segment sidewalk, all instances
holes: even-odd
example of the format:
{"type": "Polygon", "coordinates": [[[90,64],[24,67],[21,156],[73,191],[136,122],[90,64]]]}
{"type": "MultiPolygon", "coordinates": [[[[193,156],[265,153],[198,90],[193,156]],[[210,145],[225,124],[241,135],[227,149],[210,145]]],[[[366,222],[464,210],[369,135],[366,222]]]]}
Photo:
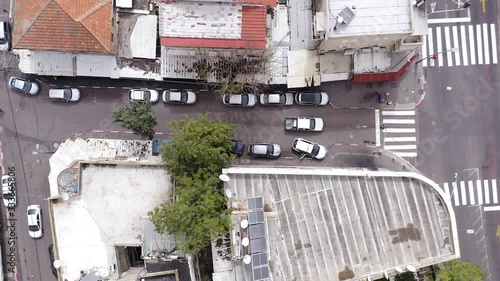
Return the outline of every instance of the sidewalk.
{"type": "Polygon", "coordinates": [[[329,94],[331,103],[333,107],[338,108],[383,109],[414,109],[422,103],[425,96],[426,85],[424,75],[423,64],[415,62],[421,59],[418,55],[415,59],[403,74],[398,81],[391,81],[367,83],[352,83],[349,81],[342,81],[321,83],[321,89],[329,94]],[[390,93],[388,100],[392,101],[392,105],[382,104],[378,102],[378,97],[371,94],[375,92],[385,92],[390,93]]]}

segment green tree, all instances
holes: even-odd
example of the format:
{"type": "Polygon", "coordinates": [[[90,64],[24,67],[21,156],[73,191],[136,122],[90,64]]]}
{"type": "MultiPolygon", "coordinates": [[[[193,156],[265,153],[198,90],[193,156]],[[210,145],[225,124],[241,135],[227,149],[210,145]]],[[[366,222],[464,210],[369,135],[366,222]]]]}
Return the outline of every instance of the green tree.
{"type": "Polygon", "coordinates": [[[443,281],[485,281],[486,277],[485,273],[481,270],[480,266],[473,264],[469,262],[465,262],[458,260],[453,260],[446,263],[439,271],[439,275],[443,281]]]}
{"type": "Polygon", "coordinates": [[[146,138],[152,139],[155,133],[155,129],[157,125],[157,121],[153,114],[152,104],[149,102],[141,102],[135,101],[129,106],[125,106],[120,108],[116,111],[112,113],[112,117],[114,122],[121,122],[121,127],[132,130],[136,134],[146,138]]]}
{"type": "Polygon", "coordinates": [[[217,176],[221,173],[221,169],[228,166],[231,159],[230,151],[231,147],[231,139],[236,132],[237,126],[224,120],[218,120],[210,119],[206,113],[194,118],[185,117],[184,119],[169,122],[168,127],[171,131],[170,136],[173,142],[161,144],[160,151],[164,164],[169,173],[177,178],[185,175],[190,176],[199,173],[203,177],[217,176]]]}
{"type": "Polygon", "coordinates": [[[227,234],[229,231],[229,216],[230,212],[225,205],[225,198],[216,187],[219,183],[218,177],[203,177],[197,173],[194,178],[185,176],[177,179],[177,187],[173,193],[176,199],[162,204],[149,213],[158,232],[163,233],[168,232],[176,237],[176,247],[186,253],[195,255],[209,245],[213,238],[220,234],[227,234]]]}

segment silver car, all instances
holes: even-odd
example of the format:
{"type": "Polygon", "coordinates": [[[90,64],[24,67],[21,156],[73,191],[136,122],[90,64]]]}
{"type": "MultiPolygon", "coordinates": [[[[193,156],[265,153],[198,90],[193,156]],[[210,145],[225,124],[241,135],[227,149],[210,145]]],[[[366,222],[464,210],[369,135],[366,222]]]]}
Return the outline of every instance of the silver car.
{"type": "Polygon", "coordinates": [[[49,98],[54,101],[74,102],[79,101],[80,97],[80,91],[76,88],[53,88],[49,90],[49,98]]]}
{"type": "Polygon", "coordinates": [[[31,237],[37,239],[37,238],[41,238],[43,236],[42,219],[41,210],[40,205],[29,205],[27,209],[28,226],[29,234],[31,237]]]}
{"type": "Polygon", "coordinates": [[[223,96],[223,103],[228,106],[248,107],[252,107],[256,105],[257,99],[256,95],[252,93],[240,93],[242,94],[229,95],[227,94],[223,96]]]}
{"type": "Polygon", "coordinates": [[[164,90],[163,93],[162,98],[165,103],[169,104],[188,105],[195,104],[197,100],[197,96],[196,93],[190,90],[164,90]]]}
{"type": "Polygon", "coordinates": [[[156,90],[148,89],[131,89],[133,90],[129,90],[129,101],[151,102],[154,103],[159,101],[159,94],[156,90]]]}
{"type": "Polygon", "coordinates": [[[251,156],[261,157],[268,158],[278,158],[281,156],[282,150],[280,145],[278,144],[262,143],[258,144],[251,144],[248,149],[248,155],[251,156]]]}
{"type": "Polygon", "coordinates": [[[32,95],[36,95],[39,93],[40,87],[37,83],[21,78],[17,77],[10,77],[8,84],[10,88],[11,88],[20,92],[21,92],[32,95]]]}

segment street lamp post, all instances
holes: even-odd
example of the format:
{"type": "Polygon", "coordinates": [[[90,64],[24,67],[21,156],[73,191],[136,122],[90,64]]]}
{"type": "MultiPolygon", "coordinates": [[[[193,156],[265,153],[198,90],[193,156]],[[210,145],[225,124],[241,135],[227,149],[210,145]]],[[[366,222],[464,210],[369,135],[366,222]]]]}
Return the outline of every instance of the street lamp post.
{"type": "Polygon", "coordinates": [[[458,48],[454,47],[456,48],[451,48],[451,49],[440,52],[430,55],[429,56],[419,60],[415,62],[417,64],[421,62],[421,61],[433,59],[435,60],[437,59],[439,54],[450,52],[458,52],[459,50],[459,48],[458,48]]]}

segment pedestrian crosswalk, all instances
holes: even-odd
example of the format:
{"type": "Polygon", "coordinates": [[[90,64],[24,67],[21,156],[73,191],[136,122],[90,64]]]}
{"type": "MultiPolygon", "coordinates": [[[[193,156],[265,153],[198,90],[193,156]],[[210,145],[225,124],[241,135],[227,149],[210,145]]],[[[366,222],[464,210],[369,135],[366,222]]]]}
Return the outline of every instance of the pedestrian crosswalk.
{"type": "Polygon", "coordinates": [[[441,184],[440,186],[444,191],[446,195],[452,202],[454,206],[480,205],[499,204],[498,179],[486,179],[484,180],[467,180],[448,183],[448,182],[441,184]]]}
{"type": "Polygon", "coordinates": [[[386,150],[388,150],[401,157],[410,158],[417,157],[417,153],[415,120],[415,110],[382,110],[382,124],[381,129],[382,139],[382,147],[386,150]]]}
{"type": "Polygon", "coordinates": [[[423,67],[432,66],[444,67],[476,65],[498,64],[496,32],[496,24],[490,24],[484,23],[482,24],[477,24],[446,26],[439,26],[429,27],[427,36],[424,36],[424,45],[422,49],[423,67]],[[432,59],[433,54],[438,55],[436,60],[432,59]]]}

